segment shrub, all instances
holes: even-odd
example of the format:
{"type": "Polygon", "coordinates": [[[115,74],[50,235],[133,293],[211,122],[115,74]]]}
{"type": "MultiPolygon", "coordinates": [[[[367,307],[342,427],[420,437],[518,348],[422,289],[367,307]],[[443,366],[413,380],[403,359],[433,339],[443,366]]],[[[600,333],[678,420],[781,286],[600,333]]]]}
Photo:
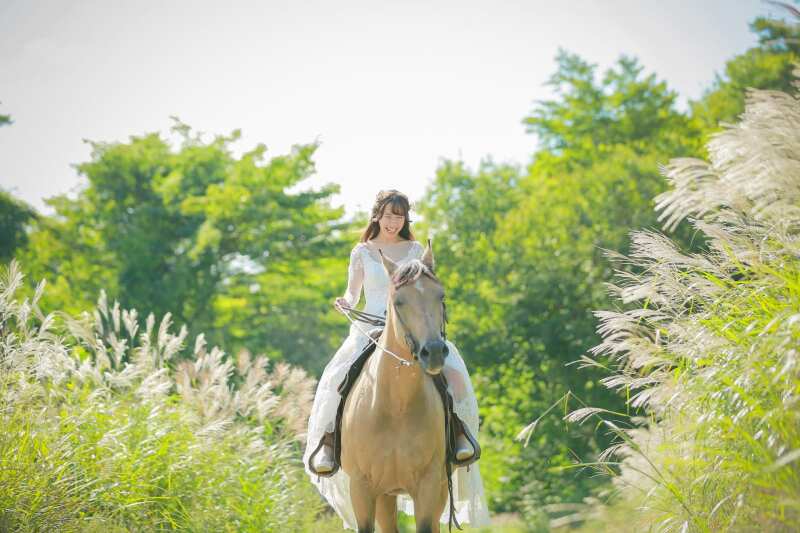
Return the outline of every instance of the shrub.
{"type": "Polygon", "coordinates": [[[95,311],[76,318],[58,312],[43,316],[37,305],[45,287],[41,282],[31,300],[16,297],[24,277],[13,260],[0,280],[0,444],[0,530],[51,531],[146,531],[173,530],[206,531],[297,531],[310,529],[322,502],[307,479],[297,457],[315,383],[302,370],[242,352],[233,362],[217,347],[208,350],[201,334],[190,351],[185,348],[186,327],[173,334],[168,314],[157,326],[152,314],[141,328],[136,311],[108,305],[102,294],[95,311]]]}

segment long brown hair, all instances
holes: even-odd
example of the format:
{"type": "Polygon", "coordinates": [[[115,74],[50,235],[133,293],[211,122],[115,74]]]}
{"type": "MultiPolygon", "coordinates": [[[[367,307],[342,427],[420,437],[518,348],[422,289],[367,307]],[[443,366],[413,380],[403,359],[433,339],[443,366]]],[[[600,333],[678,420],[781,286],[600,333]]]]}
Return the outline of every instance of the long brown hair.
{"type": "Polygon", "coordinates": [[[372,208],[369,223],[363,231],[360,240],[361,242],[365,242],[377,236],[380,231],[380,226],[378,221],[384,213],[387,206],[389,206],[392,213],[404,216],[404,224],[398,235],[407,240],[415,240],[413,234],[410,229],[410,220],[409,215],[410,207],[410,203],[406,195],[394,189],[380,191],[376,197],[376,201],[372,208]]]}

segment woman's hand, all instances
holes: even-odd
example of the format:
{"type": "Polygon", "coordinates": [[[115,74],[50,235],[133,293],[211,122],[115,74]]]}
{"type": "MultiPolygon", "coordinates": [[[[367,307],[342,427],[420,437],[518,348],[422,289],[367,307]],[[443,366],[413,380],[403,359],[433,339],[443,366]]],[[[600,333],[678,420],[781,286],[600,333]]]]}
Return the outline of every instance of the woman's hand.
{"type": "Polygon", "coordinates": [[[335,309],[343,314],[346,314],[345,308],[349,308],[349,304],[347,300],[343,297],[337,297],[334,302],[334,305],[333,303],[335,309]]]}

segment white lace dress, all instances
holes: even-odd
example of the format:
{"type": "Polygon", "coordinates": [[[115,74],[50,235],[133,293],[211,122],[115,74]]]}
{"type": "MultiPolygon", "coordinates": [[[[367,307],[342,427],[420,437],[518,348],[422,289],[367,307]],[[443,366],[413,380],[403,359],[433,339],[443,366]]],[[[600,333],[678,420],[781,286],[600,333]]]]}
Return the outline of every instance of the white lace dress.
{"type": "MultiPolygon", "coordinates": [[[[315,450],[325,432],[332,431],[340,398],[337,389],[353,362],[367,344],[367,338],[352,324],[349,334],[326,367],[318,384],[309,421],[304,463],[313,483],[341,517],[346,528],[356,529],[356,522],[349,494],[349,478],[342,469],[330,477],[320,477],[308,471],[308,455],[315,450]]],[[[351,252],[348,273],[348,287],[344,296],[352,308],[359,303],[362,286],[366,297],[365,312],[384,316],[388,291],[389,281],[374,243],[358,243],[351,252]]],[[[489,525],[489,516],[478,463],[456,469],[453,474],[453,491],[457,520],[462,523],[469,523],[475,527],[489,525]]],[[[478,439],[479,422],[477,400],[465,364],[456,347],[448,340],[449,355],[445,359],[445,375],[448,381],[456,413],[478,439]]],[[[384,254],[397,262],[422,256],[424,250],[418,241],[403,241],[395,244],[379,245],[384,254]]],[[[398,509],[413,516],[413,501],[406,495],[398,498],[398,509]]],[[[441,522],[448,523],[449,504],[441,517],[441,522]]],[[[372,326],[359,322],[362,330],[369,331],[372,326]]]]}

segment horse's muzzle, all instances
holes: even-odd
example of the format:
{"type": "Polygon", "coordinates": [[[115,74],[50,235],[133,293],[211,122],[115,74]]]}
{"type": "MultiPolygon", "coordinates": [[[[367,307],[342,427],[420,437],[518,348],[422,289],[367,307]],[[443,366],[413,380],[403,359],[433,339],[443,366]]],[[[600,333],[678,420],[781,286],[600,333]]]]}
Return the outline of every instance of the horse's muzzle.
{"type": "Polygon", "coordinates": [[[444,363],[445,357],[449,354],[449,349],[444,341],[441,340],[427,341],[419,353],[420,362],[424,370],[428,373],[434,375],[440,373],[444,363]]]}

